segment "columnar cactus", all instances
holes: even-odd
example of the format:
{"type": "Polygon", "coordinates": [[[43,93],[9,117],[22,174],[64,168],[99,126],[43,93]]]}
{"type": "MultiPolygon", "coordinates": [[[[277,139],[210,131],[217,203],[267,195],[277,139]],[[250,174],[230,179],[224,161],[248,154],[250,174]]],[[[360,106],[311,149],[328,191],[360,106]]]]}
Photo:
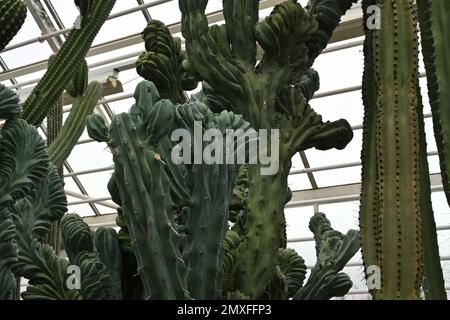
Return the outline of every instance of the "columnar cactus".
{"type": "Polygon", "coordinates": [[[0,51],[4,49],[7,45],[19,31],[25,21],[27,14],[27,9],[25,3],[21,0],[0,0],[0,51]]]}
{"type": "Polygon", "coordinates": [[[439,154],[444,190],[450,206],[450,93],[448,89],[450,85],[450,67],[448,63],[448,56],[450,52],[450,40],[448,35],[448,31],[450,27],[450,2],[443,0],[418,0],[417,3],[420,22],[421,37],[423,55],[428,79],[428,92],[433,116],[434,132],[439,154]]]}
{"type": "MultiPolygon", "coordinates": [[[[433,116],[434,133],[439,153],[442,179],[445,193],[449,204],[450,204],[450,128],[450,95],[447,89],[450,84],[450,67],[447,61],[450,50],[450,41],[448,37],[450,6],[448,1],[438,0],[418,0],[417,2],[423,56],[427,73],[428,93],[433,116]]],[[[432,212],[431,204],[428,205],[427,215],[423,216],[424,275],[424,290],[426,298],[435,299],[447,299],[440,260],[435,221],[432,212]]],[[[430,189],[426,180],[427,185],[421,189],[427,193],[430,189]]],[[[426,203],[431,202],[427,199],[426,203]]]]}
{"type": "Polygon", "coordinates": [[[360,225],[363,257],[365,268],[372,266],[379,266],[381,270],[381,288],[372,288],[371,293],[375,299],[417,299],[421,296],[419,291],[422,278],[422,260],[420,184],[420,142],[418,110],[419,106],[418,71],[418,45],[416,9],[413,0],[372,0],[362,2],[367,16],[367,5],[377,4],[381,10],[381,26],[390,26],[379,29],[369,29],[366,25],[365,64],[363,87],[363,96],[365,111],[362,159],[363,166],[360,217],[360,225]]]}
{"type": "MultiPolygon", "coordinates": [[[[172,214],[172,201],[170,193],[170,184],[157,145],[158,141],[167,135],[170,129],[175,110],[173,105],[167,100],[159,101],[159,95],[154,86],[143,85],[136,92],[145,94],[137,95],[137,101],[130,114],[122,114],[115,117],[112,122],[107,139],[108,144],[113,152],[115,167],[115,174],[123,212],[132,240],[133,250],[136,256],[137,264],[137,272],[140,276],[144,287],[146,299],[184,299],[189,297],[185,280],[186,268],[180,252],[180,232],[172,214]]],[[[94,128],[103,126],[101,121],[90,121],[88,127],[91,137],[101,139],[106,138],[95,134],[104,131],[94,128]],[[95,127],[91,126],[94,122],[95,127]]]]}
{"type": "Polygon", "coordinates": [[[223,2],[225,25],[209,27],[205,11],[208,0],[178,0],[182,15],[182,32],[186,42],[187,59],[183,64],[184,68],[203,81],[208,104],[216,111],[230,110],[243,115],[254,129],[280,129],[280,171],[272,176],[261,176],[261,165],[249,166],[249,194],[248,207],[249,213],[246,225],[248,232],[240,246],[240,261],[235,281],[237,290],[246,296],[255,299],[262,295],[273,273],[276,263],[276,255],[283,242],[281,233],[284,223],[284,208],[287,190],[287,178],[291,165],[291,159],[297,152],[313,147],[323,150],[334,148],[343,149],[353,137],[350,125],[344,120],[324,123],[319,115],[307,103],[318,86],[318,74],[309,69],[315,58],[325,47],[340,19],[355,1],[348,0],[342,1],[331,0],[317,1],[305,9],[294,0],[289,0],[275,7],[272,13],[263,21],[258,22],[258,0],[227,0],[223,2]],[[257,41],[265,52],[260,62],[256,64],[257,41]],[[302,87],[299,82],[311,84],[302,87]]]}
{"type": "Polygon", "coordinates": [[[47,71],[26,101],[24,105],[24,118],[29,124],[38,125],[43,121],[52,105],[58,100],[64,89],[74,77],[83,64],[85,56],[100,29],[108,17],[116,1],[114,0],[98,0],[92,2],[89,7],[89,12],[84,14],[81,27],[72,31],[56,56],[50,62],[47,71]]]}

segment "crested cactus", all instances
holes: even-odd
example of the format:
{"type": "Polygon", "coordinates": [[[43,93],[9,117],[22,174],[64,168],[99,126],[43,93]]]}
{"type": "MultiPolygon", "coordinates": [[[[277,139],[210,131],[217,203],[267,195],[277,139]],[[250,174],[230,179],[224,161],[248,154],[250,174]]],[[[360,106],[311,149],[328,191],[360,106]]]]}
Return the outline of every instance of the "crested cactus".
{"type": "Polygon", "coordinates": [[[96,231],[94,237],[89,227],[78,215],[69,214],[64,216],[61,222],[61,232],[65,248],[71,264],[79,266],[81,274],[81,284],[80,293],[82,298],[88,300],[122,300],[120,280],[117,275],[121,270],[120,265],[121,261],[117,235],[114,229],[110,228],[102,228],[96,231]]]}
{"type": "Polygon", "coordinates": [[[27,15],[27,9],[25,3],[21,0],[0,0],[0,51],[4,49],[7,45],[14,37],[18,32],[24,23],[27,15]]]}
{"type": "Polygon", "coordinates": [[[293,298],[296,300],[327,300],[333,297],[344,296],[349,291],[353,284],[348,275],[344,273],[340,272],[360,248],[359,243],[359,235],[357,231],[353,230],[348,231],[346,235],[332,229],[329,221],[323,213],[316,213],[310,220],[309,228],[314,234],[316,244],[317,260],[316,264],[313,268],[306,284],[296,292],[293,298]]]}
{"type": "Polygon", "coordinates": [[[353,136],[350,126],[345,120],[324,123],[319,115],[307,104],[312,95],[311,88],[317,87],[318,77],[310,68],[315,58],[325,47],[340,18],[355,1],[350,0],[340,1],[333,0],[317,1],[305,10],[296,0],[288,0],[277,6],[267,18],[258,22],[258,0],[229,0],[222,2],[226,25],[209,27],[205,12],[208,0],[178,0],[182,15],[182,33],[186,41],[187,60],[182,64],[187,70],[203,81],[207,103],[213,105],[215,111],[230,110],[243,115],[255,130],[264,129],[280,129],[279,172],[271,176],[260,175],[262,165],[250,165],[248,169],[249,181],[248,215],[246,223],[247,233],[239,248],[240,260],[235,281],[237,291],[254,300],[262,295],[273,274],[278,250],[283,244],[284,207],[287,193],[287,178],[291,165],[291,158],[299,151],[314,147],[323,150],[334,148],[342,149],[349,143],[353,136]],[[260,62],[256,65],[256,41],[265,51],[260,62]],[[268,194],[272,195],[271,199],[266,198],[268,194]]]}
{"type": "Polygon", "coordinates": [[[371,288],[371,294],[376,299],[420,299],[419,289],[422,278],[422,260],[420,184],[420,143],[419,123],[418,56],[417,20],[414,0],[367,0],[362,3],[367,16],[367,6],[375,4],[381,8],[381,26],[391,26],[378,29],[369,29],[366,25],[365,64],[363,87],[363,96],[365,111],[362,158],[363,168],[362,175],[363,179],[360,214],[360,224],[363,260],[366,269],[372,266],[379,266],[381,271],[381,288],[371,288]]]}
{"type": "Polygon", "coordinates": [[[24,118],[29,124],[38,125],[43,121],[52,105],[56,102],[64,90],[76,75],[78,71],[82,66],[86,55],[95,37],[108,17],[116,1],[114,0],[100,0],[96,1],[86,1],[90,3],[89,13],[83,17],[83,22],[80,29],[73,29],[58,53],[50,62],[47,71],[26,101],[24,105],[24,118]]]}
{"type": "Polygon", "coordinates": [[[141,55],[136,63],[136,70],[143,78],[154,83],[158,89],[161,97],[165,99],[169,99],[174,103],[181,103],[185,101],[185,95],[183,90],[193,90],[197,85],[194,76],[185,70],[182,65],[185,55],[181,48],[181,39],[172,37],[168,28],[161,22],[153,19],[144,30],[141,36],[145,42],[146,52],[141,55]]]}

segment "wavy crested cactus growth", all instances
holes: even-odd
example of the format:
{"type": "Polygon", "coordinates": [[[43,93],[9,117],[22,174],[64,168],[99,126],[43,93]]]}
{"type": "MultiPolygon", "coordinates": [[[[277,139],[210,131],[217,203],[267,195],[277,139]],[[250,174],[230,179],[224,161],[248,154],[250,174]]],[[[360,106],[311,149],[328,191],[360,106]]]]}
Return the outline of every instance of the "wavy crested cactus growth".
{"type": "Polygon", "coordinates": [[[121,280],[119,274],[121,274],[121,256],[118,236],[114,229],[110,228],[101,228],[95,231],[94,236],[88,226],[80,216],[68,214],[63,217],[61,224],[61,232],[65,248],[70,262],[74,265],[79,266],[81,275],[80,292],[83,299],[90,300],[118,300],[122,299],[122,295],[121,280]]]}
{"type": "Polygon", "coordinates": [[[277,175],[261,177],[259,165],[248,167],[249,183],[248,217],[246,223],[247,233],[239,248],[240,260],[235,280],[236,290],[251,298],[259,298],[263,293],[276,267],[276,255],[284,240],[280,232],[284,224],[284,208],[287,189],[287,176],[290,169],[292,156],[299,151],[314,147],[323,150],[334,148],[343,149],[354,136],[347,121],[324,122],[308,103],[318,85],[318,75],[310,69],[315,58],[325,47],[340,19],[355,1],[349,0],[342,1],[332,0],[316,1],[304,9],[296,0],[289,0],[277,6],[267,18],[258,22],[258,0],[229,0],[222,2],[226,25],[209,27],[205,12],[207,0],[179,0],[182,17],[182,32],[186,42],[187,59],[183,64],[184,68],[203,81],[207,102],[215,111],[230,110],[243,115],[254,129],[280,129],[280,169],[277,175]],[[256,63],[257,42],[264,51],[260,63],[256,63]]]}
{"type": "Polygon", "coordinates": [[[116,0],[98,0],[94,1],[80,1],[77,3],[89,3],[88,10],[84,13],[81,26],[79,29],[72,30],[67,39],[56,56],[50,62],[47,71],[26,101],[24,105],[24,119],[29,123],[35,125],[39,125],[44,119],[51,108],[75,76],[83,64],[86,55],[95,37],[106,20],[115,4],[116,0]]]}
{"type": "Polygon", "coordinates": [[[0,51],[4,49],[7,45],[14,37],[18,32],[24,23],[27,15],[27,9],[25,3],[21,0],[0,0],[0,51]]]}
{"type": "Polygon", "coordinates": [[[309,228],[314,234],[316,245],[317,261],[311,273],[305,286],[298,290],[293,299],[302,300],[327,300],[337,296],[344,296],[349,291],[353,284],[348,275],[344,273],[340,272],[360,248],[359,243],[359,233],[355,230],[349,230],[346,235],[332,229],[329,221],[323,213],[316,213],[310,220],[309,228]]]}
{"type": "Polygon", "coordinates": [[[34,126],[27,124],[24,120],[16,119],[21,112],[18,96],[1,85],[0,119],[8,119],[0,130],[1,141],[0,146],[0,206],[2,230],[1,234],[0,251],[2,263],[0,284],[8,284],[8,289],[1,292],[9,296],[9,290],[12,283],[10,270],[17,276],[29,278],[29,287],[21,296],[25,299],[79,299],[79,292],[67,290],[66,283],[68,262],[64,259],[56,256],[52,248],[42,243],[50,229],[51,223],[59,219],[65,213],[67,203],[60,179],[54,166],[50,163],[44,142],[34,126]],[[10,225],[13,220],[14,226],[10,225]]]}
{"type": "Polygon", "coordinates": [[[420,121],[418,111],[420,107],[420,95],[418,84],[418,50],[417,19],[414,1],[396,0],[363,1],[364,8],[374,3],[381,8],[381,26],[392,27],[371,30],[366,27],[365,64],[363,87],[363,94],[365,110],[362,157],[363,167],[362,175],[363,181],[361,197],[360,224],[363,258],[366,269],[372,266],[379,266],[381,270],[381,288],[374,288],[371,292],[375,299],[419,299],[422,276],[422,231],[420,175],[425,173],[420,173],[420,121]]]}
{"type": "Polygon", "coordinates": [[[188,72],[184,69],[182,64],[185,59],[185,54],[181,49],[181,40],[172,36],[168,28],[161,22],[153,19],[144,30],[142,36],[145,42],[146,52],[141,55],[136,63],[136,71],[145,79],[153,82],[158,89],[161,97],[165,99],[169,99],[174,103],[180,103],[185,102],[186,98],[183,90],[192,90],[196,88],[197,82],[192,74],[188,72]]]}

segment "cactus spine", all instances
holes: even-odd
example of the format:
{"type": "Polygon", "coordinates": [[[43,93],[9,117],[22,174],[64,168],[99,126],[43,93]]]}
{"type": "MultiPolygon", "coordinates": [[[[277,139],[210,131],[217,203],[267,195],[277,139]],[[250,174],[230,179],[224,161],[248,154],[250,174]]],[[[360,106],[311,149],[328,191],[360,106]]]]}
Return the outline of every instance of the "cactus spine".
{"type": "Polygon", "coordinates": [[[27,14],[27,10],[26,6],[22,0],[0,0],[0,51],[3,50],[19,31],[25,21],[27,14]]]}
{"type": "Polygon", "coordinates": [[[364,264],[366,268],[372,265],[381,267],[381,289],[371,291],[374,299],[418,299],[421,279],[422,251],[421,233],[419,148],[418,89],[418,45],[416,9],[413,1],[379,0],[375,1],[364,1],[364,8],[374,3],[381,8],[381,25],[386,27],[376,30],[366,30],[367,34],[365,50],[366,59],[363,91],[365,106],[364,137],[362,158],[363,162],[363,187],[361,197],[360,224],[364,264]]]}
{"type": "Polygon", "coordinates": [[[24,119],[29,123],[35,125],[39,125],[46,116],[50,108],[57,100],[62,93],[64,89],[75,76],[82,65],[85,57],[95,37],[108,17],[116,1],[114,0],[97,0],[92,3],[91,12],[83,17],[83,23],[80,29],[74,29],[70,34],[58,53],[49,64],[47,71],[24,104],[24,119]]]}

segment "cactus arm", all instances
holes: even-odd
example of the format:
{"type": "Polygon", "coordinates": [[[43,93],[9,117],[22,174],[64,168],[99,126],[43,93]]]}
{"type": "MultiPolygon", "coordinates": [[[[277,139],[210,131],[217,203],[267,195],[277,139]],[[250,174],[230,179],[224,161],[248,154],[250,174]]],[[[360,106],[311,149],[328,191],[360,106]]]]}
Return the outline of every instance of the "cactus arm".
{"type": "Polygon", "coordinates": [[[84,58],[101,27],[108,17],[115,3],[115,0],[99,0],[93,2],[92,11],[81,28],[73,30],[54,59],[49,64],[47,71],[24,104],[24,119],[29,123],[35,125],[39,125],[48,113],[49,109],[62,93],[64,89],[74,77],[83,64],[84,58]]]}
{"type": "Polygon", "coordinates": [[[71,111],[67,119],[57,137],[51,144],[48,150],[49,156],[52,162],[57,166],[61,166],[70,154],[84,130],[86,125],[86,119],[93,111],[98,101],[102,94],[102,87],[100,83],[95,81],[89,84],[83,96],[76,98],[71,111]]]}
{"type": "Polygon", "coordinates": [[[10,210],[7,208],[0,208],[0,300],[7,300],[12,299],[13,293],[16,286],[16,282],[15,277],[11,270],[11,266],[18,262],[17,254],[17,247],[14,239],[15,237],[15,226],[13,222],[10,210]]]}
{"type": "Polygon", "coordinates": [[[233,20],[235,24],[226,24],[227,32],[233,56],[240,62],[252,69],[253,69],[256,63],[256,51],[255,26],[258,21],[259,11],[259,0],[246,0],[242,1],[226,0],[223,3],[223,10],[225,21],[229,21],[233,20]],[[235,31],[239,29],[239,33],[235,31]]]}
{"type": "Polygon", "coordinates": [[[448,35],[448,31],[450,27],[450,4],[448,1],[436,0],[431,1],[425,0],[421,0],[417,2],[420,23],[423,55],[427,73],[428,85],[428,93],[433,115],[433,123],[436,142],[439,152],[441,172],[445,194],[450,206],[450,161],[449,157],[450,153],[450,93],[448,89],[450,86],[450,65],[448,59],[450,48],[450,41],[448,35]]]}
{"type": "Polygon", "coordinates": [[[323,213],[317,213],[310,219],[310,230],[313,232],[316,243],[317,261],[315,267],[311,270],[311,274],[305,286],[298,290],[294,297],[295,300],[328,300],[336,296],[345,296],[352,286],[352,282],[347,274],[339,272],[344,268],[346,264],[356,253],[359,249],[359,235],[357,231],[351,229],[345,236],[337,231],[332,229],[329,221],[323,213]]]}
{"type": "Polygon", "coordinates": [[[13,38],[17,34],[24,23],[27,15],[27,9],[25,3],[21,0],[0,0],[0,25],[1,35],[0,40],[0,51],[2,51],[13,38]]]}
{"type": "Polygon", "coordinates": [[[112,287],[114,294],[115,299],[120,300],[122,299],[122,285],[121,281],[122,273],[122,258],[120,250],[119,238],[117,232],[112,228],[103,228],[103,227],[96,230],[94,237],[94,246],[100,260],[105,266],[108,270],[108,273],[111,275],[112,287]]]}

